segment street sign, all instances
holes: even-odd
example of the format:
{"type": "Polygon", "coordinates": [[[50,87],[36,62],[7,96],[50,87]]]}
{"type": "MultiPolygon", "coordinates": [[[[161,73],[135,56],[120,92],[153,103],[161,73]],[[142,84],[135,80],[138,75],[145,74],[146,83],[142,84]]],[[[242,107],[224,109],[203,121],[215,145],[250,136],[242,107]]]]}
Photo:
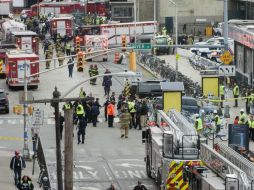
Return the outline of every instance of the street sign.
{"type": "Polygon", "coordinates": [[[41,110],[35,110],[34,112],[33,110],[32,123],[34,125],[43,125],[44,116],[44,112],[41,110]]]}
{"type": "Polygon", "coordinates": [[[220,57],[220,59],[223,63],[227,65],[231,63],[233,59],[233,58],[229,51],[225,51],[220,57]]]}
{"type": "Polygon", "coordinates": [[[133,49],[138,49],[141,50],[139,49],[148,50],[152,48],[150,43],[132,43],[131,46],[133,49]]]}
{"type": "Polygon", "coordinates": [[[236,72],[235,69],[235,65],[222,65],[220,66],[219,67],[219,76],[235,76],[236,72]]]}

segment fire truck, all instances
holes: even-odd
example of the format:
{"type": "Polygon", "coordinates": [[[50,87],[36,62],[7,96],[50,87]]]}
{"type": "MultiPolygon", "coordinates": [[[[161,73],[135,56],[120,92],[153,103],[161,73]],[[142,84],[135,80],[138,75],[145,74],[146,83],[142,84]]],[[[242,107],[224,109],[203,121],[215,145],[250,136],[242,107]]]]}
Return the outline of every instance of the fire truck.
{"type": "Polygon", "coordinates": [[[9,37],[10,38],[12,30],[13,31],[25,31],[26,29],[26,25],[24,23],[18,22],[14,20],[8,20],[3,23],[2,24],[1,28],[2,36],[3,41],[8,41],[9,37]]]}
{"type": "Polygon", "coordinates": [[[37,54],[39,54],[39,39],[38,34],[32,31],[11,31],[10,35],[8,37],[5,42],[6,43],[12,43],[17,44],[18,48],[21,50],[30,50],[36,53],[37,54]]]}
{"type": "Polygon", "coordinates": [[[67,16],[67,15],[65,16],[55,17],[51,19],[51,26],[50,30],[51,34],[52,37],[55,33],[57,34],[59,33],[62,37],[66,35],[69,37],[72,37],[73,35],[73,17],[71,16],[67,16]]]}
{"type": "MultiPolygon", "coordinates": [[[[86,7],[84,3],[76,2],[40,2],[42,3],[32,5],[31,8],[32,12],[32,16],[37,16],[39,11],[40,13],[44,14],[48,14],[50,13],[55,15],[64,14],[71,14],[76,11],[83,12],[85,12],[86,8],[84,7],[86,7]]],[[[106,15],[106,6],[107,8],[106,2],[88,2],[87,11],[88,12],[93,13],[97,13],[97,14],[102,16],[106,15]]]]}
{"type": "Polygon", "coordinates": [[[108,39],[106,36],[102,35],[86,35],[81,38],[80,39],[81,43],[82,41],[85,49],[85,52],[88,53],[87,57],[89,61],[107,61],[108,59],[108,55],[106,54],[98,56],[95,55],[97,55],[107,51],[108,49],[108,39]],[[97,56],[90,59],[88,57],[95,56],[97,56]],[[95,52],[97,52],[98,53],[93,53],[95,52]],[[91,53],[93,54],[89,55],[91,53]]]}
{"type": "Polygon", "coordinates": [[[167,114],[161,110],[158,110],[152,114],[150,112],[146,130],[143,131],[142,136],[142,141],[145,145],[146,154],[145,158],[147,175],[155,180],[158,190],[174,190],[178,189],[183,190],[226,190],[245,190],[252,189],[249,177],[246,172],[241,169],[206,144],[203,139],[198,136],[194,128],[181,113],[171,109],[167,114]]]}
{"type": "MultiPolygon", "coordinates": [[[[127,36],[126,41],[127,39],[127,43],[131,42],[131,39],[134,39],[135,31],[135,25],[132,21],[132,23],[113,23],[109,24],[93,25],[85,25],[80,27],[79,30],[79,35],[85,35],[89,34],[104,35],[108,38],[109,42],[110,45],[115,44],[121,44],[122,36],[122,35],[126,35],[127,36]]],[[[157,30],[157,22],[153,21],[148,21],[146,22],[136,22],[136,35],[154,34],[157,30]]]]}
{"type": "Polygon", "coordinates": [[[26,77],[28,77],[28,85],[29,87],[38,88],[39,80],[39,75],[33,75],[39,72],[39,56],[32,52],[14,50],[16,51],[8,51],[6,54],[6,84],[10,87],[8,88],[13,88],[21,86],[24,86],[24,64],[27,64],[26,69],[26,77]],[[34,76],[29,76],[32,75],[34,76]]]}

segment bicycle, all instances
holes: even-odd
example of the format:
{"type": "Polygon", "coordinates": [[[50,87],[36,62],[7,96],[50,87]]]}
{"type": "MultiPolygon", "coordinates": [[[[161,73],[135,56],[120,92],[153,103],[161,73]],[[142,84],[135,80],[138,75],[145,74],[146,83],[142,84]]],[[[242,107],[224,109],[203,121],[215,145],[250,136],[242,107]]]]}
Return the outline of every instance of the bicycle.
{"type": "Polygon", "coordinates": [[[218,132],[217,133],[216,127],[213,122],[207,123],[204,130],[203,131],[203,135],[210,140],[214,140],[215,138],[219,138],[223,141],[227,141],[228,140],[227,125],[221,125],[221,126],[218,132]]]}

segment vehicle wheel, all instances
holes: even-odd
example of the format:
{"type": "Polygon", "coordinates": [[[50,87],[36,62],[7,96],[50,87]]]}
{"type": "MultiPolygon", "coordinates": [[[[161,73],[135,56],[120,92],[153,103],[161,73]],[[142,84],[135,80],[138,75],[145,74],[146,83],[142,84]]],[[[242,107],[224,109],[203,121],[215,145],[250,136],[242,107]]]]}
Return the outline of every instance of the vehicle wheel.
{"type": "Polygon", "coordinates": [[[161,182],[162,178],[160,173],[158,170],[157,175],[156,181],[157,189],[157,190],[161,190],[161,182]]]}
{"type": "Polygon", "coordinates": [[[146,172],[148,177],[151,178],[152,178],[151,173],[151,167],[150,162],[150,158],[151,157],[147,156],[146,161],[146,172]]]}
{"type": "Polygon", "coordinates": [[[107,62],[109,60],[107,58],[103,58],[103,62],[107,62]]]}

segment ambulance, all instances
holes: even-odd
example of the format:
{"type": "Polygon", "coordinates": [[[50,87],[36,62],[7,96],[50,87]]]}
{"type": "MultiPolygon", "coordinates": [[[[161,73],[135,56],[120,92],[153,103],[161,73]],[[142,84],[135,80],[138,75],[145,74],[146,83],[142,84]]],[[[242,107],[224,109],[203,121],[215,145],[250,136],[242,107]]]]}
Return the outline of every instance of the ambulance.
{"type": "Polygon", "coordinates": [[[8,88],[13,88],[21,86],[24,86],[24,64],[27,64],[26,69],[26,75],[28,82],[28,87],[38,88],[39,80],[39,75],[34,75],[33,74],[39,73],[39,56],[34,53],[31,51],[25,51],[11,50],[13,51],[8,51],[6,54],[6,84],[10,87],[8,88]],[[33,76],[29,76],[31,75],[33,75],[33,76]]]}
{"type": "Polygon", "coordinates": [[[56,32],[56,34],[60,34],[61,38],[62,37],[66,35],[71,38],[73,35],[73,17],[68,15],[64,15],[66,16],[55,17],[51,19],[51,29],[50,27],[51,36],[53,36],[56,32]]]}

